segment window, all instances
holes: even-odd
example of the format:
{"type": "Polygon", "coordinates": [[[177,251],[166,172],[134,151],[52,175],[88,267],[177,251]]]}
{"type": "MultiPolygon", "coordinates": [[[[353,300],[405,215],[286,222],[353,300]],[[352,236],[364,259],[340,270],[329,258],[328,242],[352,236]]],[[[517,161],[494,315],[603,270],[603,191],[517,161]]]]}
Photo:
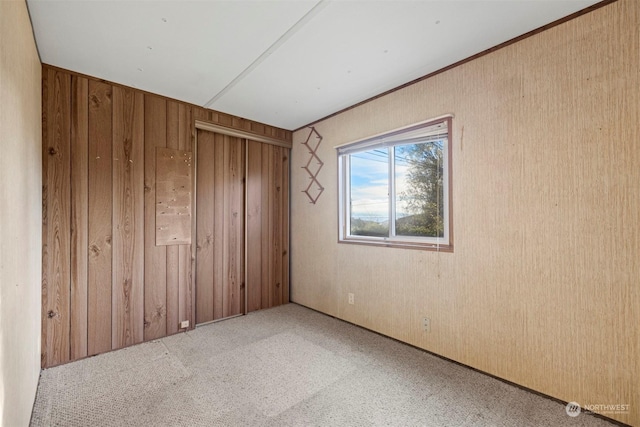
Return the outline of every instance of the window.
{"type": "Polygon", "coordinates": [[[451,222],[451,117],[421,123],[338,147],[339,165],[339,207],[340,211],[339,242],[449,251],[453,249],[451,222]]]}

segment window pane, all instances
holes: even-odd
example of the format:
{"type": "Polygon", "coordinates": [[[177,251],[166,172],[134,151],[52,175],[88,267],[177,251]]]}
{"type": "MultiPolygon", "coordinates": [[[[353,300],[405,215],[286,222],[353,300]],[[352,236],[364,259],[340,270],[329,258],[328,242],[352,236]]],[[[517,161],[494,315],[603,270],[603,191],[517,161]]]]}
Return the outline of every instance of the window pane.
{"type": "Polygon", "coordinates": [[[443,168],[444,162],[443,149],[447,140],[438,140],[429,142],[398,146],[394,147],[396,210],[396,219],[395,224],[397,236],[444,237],[444,195],[443,168]]]}
{"type": "Polygon", "coordinates": [[[389,149],[381,148],[349,155],[350,167],[350,234],[362,236],[389,237],[389,149]]]}

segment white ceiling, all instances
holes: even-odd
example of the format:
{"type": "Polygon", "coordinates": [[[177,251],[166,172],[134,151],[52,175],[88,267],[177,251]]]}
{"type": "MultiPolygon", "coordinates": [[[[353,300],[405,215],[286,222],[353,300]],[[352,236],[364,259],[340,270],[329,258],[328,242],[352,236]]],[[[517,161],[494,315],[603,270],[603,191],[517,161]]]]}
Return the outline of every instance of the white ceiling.
{"type": "Polygon", "coordinates": [[[599,0],[567,0],[331,1],[323,0],[195,1],[175,0],[169,1],[27,0],[41,59],[45,63],[287,129],[296,129],[328,115],[468,57],[596,3],[599,0]]]}

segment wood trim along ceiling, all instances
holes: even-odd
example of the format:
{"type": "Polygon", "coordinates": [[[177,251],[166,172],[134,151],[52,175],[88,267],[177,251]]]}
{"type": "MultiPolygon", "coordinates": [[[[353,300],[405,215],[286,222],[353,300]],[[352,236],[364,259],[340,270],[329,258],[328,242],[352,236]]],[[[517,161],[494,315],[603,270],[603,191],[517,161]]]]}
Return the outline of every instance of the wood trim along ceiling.
{"type": "Polygon", "coordinates": [[[342,109],[298,128],[293,130],[293,133],[314,125],[326,120],[390,94],[442,73],[489,54],[537,34],[593,11],[601,8],[619,0],[604,0],[600,2],[562,18],[540,27],[471,56],[435,71],[369,98],[348,107],[342,109]]]}

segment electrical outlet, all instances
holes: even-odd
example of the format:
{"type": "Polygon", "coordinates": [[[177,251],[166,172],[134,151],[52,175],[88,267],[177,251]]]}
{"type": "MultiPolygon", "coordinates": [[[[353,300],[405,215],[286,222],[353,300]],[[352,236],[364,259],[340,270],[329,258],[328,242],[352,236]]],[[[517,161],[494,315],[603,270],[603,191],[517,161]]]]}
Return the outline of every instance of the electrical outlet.
{"type": "Polygon", "coordinates": [[[348,293],[348,304],[353,305],[354,303],[354,294],[352,293],[348,293]]]}
{"type": "Polygon", "coordinates": [[[189,321],[187,320],[185,320],[180,322],[180,328],[183,329],[189,328],[189,321]]]}
{"type": "Polygon", "coordinates": [[[426,332],[430,332],[430,318],[426,317],[423,317],[422,320],[422,326],[424,331],[426,332]]]}

